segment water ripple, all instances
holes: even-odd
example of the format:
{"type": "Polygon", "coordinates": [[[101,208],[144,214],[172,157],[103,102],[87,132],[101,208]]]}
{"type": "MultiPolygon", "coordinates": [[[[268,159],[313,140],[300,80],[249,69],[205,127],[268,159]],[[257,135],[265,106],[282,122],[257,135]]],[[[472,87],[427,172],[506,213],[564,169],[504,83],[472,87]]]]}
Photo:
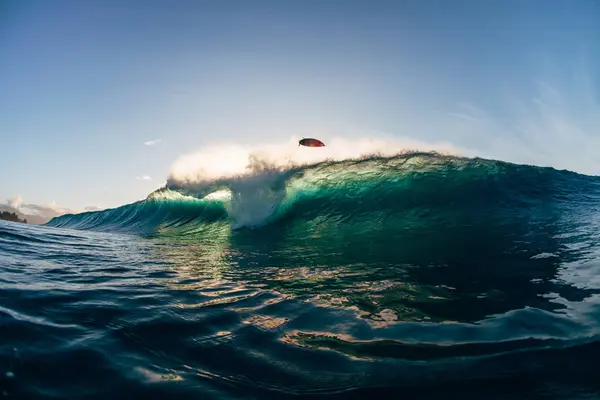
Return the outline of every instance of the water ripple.
{"type": "Polygon", "coordinates": [[[12,398],[313,398],[325,396],[333,398],[397,398],[399,393],[408,398],[476,398],[579,398],[600,393],[594,361],[600,354],[600,287],[596,279],[599,269],[596,231],[588,225],[593,219],[571,214],[566,221],[560,213],[555,221],[505,221],[487,228],[474,225],[412,231],[411,236],[382,238],[362,243],[346,231],[343,240],[323,239],[283,225],[280,231],[239,231],[221,237],[187,236],[139,236],[90,232],[0,223],[0,373],[0,391],[12,398]],[[568,235],[573,226],[581,228],[582,235],[568,235]]]}

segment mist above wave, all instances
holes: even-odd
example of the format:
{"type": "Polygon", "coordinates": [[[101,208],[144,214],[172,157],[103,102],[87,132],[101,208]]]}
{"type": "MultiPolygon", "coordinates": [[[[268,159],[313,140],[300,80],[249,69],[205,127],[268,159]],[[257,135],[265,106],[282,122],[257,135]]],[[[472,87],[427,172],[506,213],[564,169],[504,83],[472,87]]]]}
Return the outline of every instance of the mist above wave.
{"type": "Polygon", "coordinates": [[[439,153],[457,155],[463,153],[448,142],[429,143],[412,139],[375,139],[371,138],[351,139],[337,137],[326,141],[326,147],[318,148],[309,148],[298,146],[298,138],[292,138],[287,142],[254,146],[245,146],[234,144],[217,144],[205,147],[180,157],[173,163],[166,186],[209,185],[224,179],[229,179],[256,175],[265,176],[274,175],[293,168],[314,164],[325,161],[340,161],[365,157],[373,155],[392,156],[412,151],[435,151],[439,153]]]}

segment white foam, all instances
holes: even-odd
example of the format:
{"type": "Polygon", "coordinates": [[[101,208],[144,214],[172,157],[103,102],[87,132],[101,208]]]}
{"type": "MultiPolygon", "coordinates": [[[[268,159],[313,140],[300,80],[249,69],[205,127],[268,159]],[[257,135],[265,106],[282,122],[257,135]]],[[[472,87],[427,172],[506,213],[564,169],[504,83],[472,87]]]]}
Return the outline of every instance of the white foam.
{"type": "Polygon", "coordinates": [[[232,178],[255,174],[266,171],[283,170],[294,166],[316,163],[327,160],[339,161],[349,159],[358,158],[374,154],[380,154],[384,156],[391,156],[408,151],[436,151],[441,153],[458,155],[462,152],[448,142],[429,143],[412,139],[377,139],[367,138],[351,140],[339,137],[326,141],[326,147],[316,148],[309,148],[297,145],[300,138],[292,137],[287,142],[254,146],[245,146],[227,143],[210,145],[180,157],[173,163],[169,178],[169,182],[188,183],[206,183],[220,179],[232,178]]]}

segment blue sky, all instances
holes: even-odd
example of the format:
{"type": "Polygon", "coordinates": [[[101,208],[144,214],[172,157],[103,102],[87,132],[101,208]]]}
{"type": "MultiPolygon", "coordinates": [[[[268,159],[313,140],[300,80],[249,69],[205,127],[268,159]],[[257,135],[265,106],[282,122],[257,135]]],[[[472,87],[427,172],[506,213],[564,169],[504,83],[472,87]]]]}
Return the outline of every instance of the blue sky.
{"type": "Polygon", "coordinates": [[[379,133],[428,141],[445,140],[485,156],[600,174],[600,141],[599,70],[600,3],[590,0],[535,0],[253,1],[216,1],[210,0],[168,1],[52,1],[4,0],[0,5],[0,130],[5,145],[0,165],[3,172],[0,201],[19,195],[23,202],[79,210],[89,206],[112,207],[138,200],[165,182],[174,160],[189,151],[222,140],[245,144],[285,141],[292,135],[365,135],[379,133]]]}

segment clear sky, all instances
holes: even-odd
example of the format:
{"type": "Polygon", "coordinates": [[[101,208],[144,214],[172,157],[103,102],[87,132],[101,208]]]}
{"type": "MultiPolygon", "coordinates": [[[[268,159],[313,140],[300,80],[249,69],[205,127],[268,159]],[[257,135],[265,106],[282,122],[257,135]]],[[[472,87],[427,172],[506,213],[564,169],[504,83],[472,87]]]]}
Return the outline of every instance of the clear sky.
{"type": "Polygon", "coordinates": [[[0,131],[2,139],[0,202],[18,195],[25,204],[49,205],[77,210],[90,206],[113,207],[140,199],[165,182],[174,160],[187,152],[223,139],[244,144],[285,141],[291,136],[315,133],[333,135],[381,133],[431,141],[444,140],[486,156],[600,175],[600,130],[599,79],[600,2],[589,0],[345,0],[271,1],[161,0],[72,0],[4,0],[0,2],[0,131]]]}

